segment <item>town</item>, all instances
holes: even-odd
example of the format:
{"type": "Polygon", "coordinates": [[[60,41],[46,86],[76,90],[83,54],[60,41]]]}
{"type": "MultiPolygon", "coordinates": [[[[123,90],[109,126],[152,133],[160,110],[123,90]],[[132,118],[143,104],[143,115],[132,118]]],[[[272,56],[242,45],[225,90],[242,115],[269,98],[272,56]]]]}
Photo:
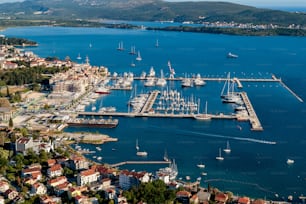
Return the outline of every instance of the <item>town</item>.
{"type": "MultiPolygon", "coordinates": [[[[91,66],[88,58],[84,64],[78,64],[71,61],[68,56],[65,60],[41,58],[31,52],[5,45],[0,45],[0,73],[4,73],[1,79],[0,118],[1,125],[0,140],[0,203],[105,203],[218,203],[237,203],[242,204],[279,203],[260,199],[252,199],[246,196],[236,196],[231,192],[223,192],[209,185],[204,187],[200,186],[200,180],[183,182],[164,171],[158,173],[129,171],[115,168],[108,164],[99,163],[86,159],[82,153],[71,148],[69,144],[85,142],[78,137],[66,135],[62,131],[66,126],[66,122],[79,105],[84,97],[94,98],[93,89],[105,81],[110,74],[108,68],[91,66]],[[37,77],[46,77],[49,83],[37,84],[37,80],[19,85],[9,86],[4,82],[5,76],[12,80],[21,80],[6,73],[11,73],[15,70],[20,71],[32,72],[37,77]],[[57,71],[34,73],[37,68],[57,71]]],[[[93,141],[85,140],[94,143],[113,142],[117,139],[101,135],[93,141]]]]}

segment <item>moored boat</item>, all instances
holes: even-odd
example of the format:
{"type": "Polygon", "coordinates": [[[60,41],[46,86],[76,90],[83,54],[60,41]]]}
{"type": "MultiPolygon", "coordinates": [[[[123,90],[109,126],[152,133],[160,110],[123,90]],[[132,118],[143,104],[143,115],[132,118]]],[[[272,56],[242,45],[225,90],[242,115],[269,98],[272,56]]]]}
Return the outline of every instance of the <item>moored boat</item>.
{"type": "Polygon", "coordinates": [[[95,93],[102,94],[110,94],[110,89],[107,88],[103,86],[99,86],[95,91],[95,93]]]}
{"type": "Polygon", "coordinates": [[[287,164],[293,164],[294,162],[295,161],[291,159],[287,159],[287,164]]]}
{"type": "Polygon", "coordinates": [[[66,122],[68,126],[77,127],[92,127],[109,128],[115,128],[118,124],[118,119],[87,119],[75,118],[71,118],[66,122]]]}

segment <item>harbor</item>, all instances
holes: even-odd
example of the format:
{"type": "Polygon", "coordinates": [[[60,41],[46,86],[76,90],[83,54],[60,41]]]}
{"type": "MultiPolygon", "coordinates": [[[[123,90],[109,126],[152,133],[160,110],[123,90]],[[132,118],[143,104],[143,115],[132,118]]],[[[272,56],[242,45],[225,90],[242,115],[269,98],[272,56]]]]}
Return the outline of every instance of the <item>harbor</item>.
{"type": "MultiPolygon", "coordinates": [[[[191,101],[183,101],[183,103],[191,103],[191,106],[184,110],[180,109],[185,107],[179,104],[183,97],[175,90],[171,90],[167,92],[156,89],[145,94],[137,95],[136,92],[134,98],[130,103],[128,112],[114,111],[77,111],[77,117],[141,117],[164,118],[182,118],[197,119],[200,114],[196,102],[196,99],[191,99],[191,101]],[[169,101],[169,97],[173,100],[169,107],[165,107],[165,103],[170,103],[163,99],[167,97],[169,101]],[[133,108],[131,112],[130,107],[133,108]],[[137,101],[132,101],[137,99],[137,101]]],[[[242,114],[238,112],[229,114],[219,113],[205,113],[211,119],[221,119],[243,121],[249,121],[252,131],[263,131],[263,128],[254,108],[245,91],[239,92],[235,92],[232,90],[233,93],[238,95],[239,99],[240,107],[245,107],[246,111],[242,114]]],[[[270,78],[237,78],[239,77],[229,78],[229,72],[227,78],[213,78],[205,77],[197,78],[204,81],[215,81],[228,83],[228,89],[233,89],[235,85],[239,90],[243,88],[243,82],[274,82],[279,83],[289,91],[294,96],[300,101],[304,101],[300,98],[279,79],[273,73],[270,78]]],[[[134,91],[131,87],[133,80],[150,80],[155,81],[159,79],[155,76],[155,72],[152,67],[148,76],[136,77],[132,73],[128,74],[124,74],[124,79],[119,78],[122,84],[122,80],[128,80],[129,87],[109,86],[109,90],[129,90],[134,91]]],[[[169,77],[171,78],[165,78],[166,81],[174,81],[179,82],[185,79],[192,81],[196,78],[169,77]]],[[[106,81],[118,81],[117,75],[115,77],[111,77],[106,81]]],[[[227,90],[228,94],[231,90],[227,90]]]]}

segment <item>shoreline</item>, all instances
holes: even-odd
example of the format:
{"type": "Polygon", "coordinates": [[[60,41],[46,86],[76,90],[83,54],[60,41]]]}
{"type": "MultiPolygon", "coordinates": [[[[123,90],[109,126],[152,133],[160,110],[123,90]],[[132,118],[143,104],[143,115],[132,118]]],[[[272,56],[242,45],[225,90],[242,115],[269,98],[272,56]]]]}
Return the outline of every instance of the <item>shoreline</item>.
{"type": "Polygon", "coordinates": [[[58,138],[60,138],[67,137],[71,139],[66,140],[66,143],[70,144],[77,143],[90,144],[94,144],[98,145],[103,144],[107,142],[117,142],[118,140],[118,138],[113,138],[107,135],[103,134],[95,134],[88,132],[80,132],[74,133],[62,132],[64,133],[56,134],[54,135],[58,138]]]}

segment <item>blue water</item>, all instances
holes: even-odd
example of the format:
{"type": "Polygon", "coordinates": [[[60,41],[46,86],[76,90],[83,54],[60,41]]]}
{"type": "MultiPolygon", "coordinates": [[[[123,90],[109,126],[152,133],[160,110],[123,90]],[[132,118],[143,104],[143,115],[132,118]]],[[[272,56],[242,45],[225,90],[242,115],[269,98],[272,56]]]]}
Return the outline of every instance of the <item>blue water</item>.
{"type": "MultiPolygon", "coordinates": [[[[209,184],[223,190],[232,191],[236,194],[257,197],[275,198],[273,194],[278,193],[281,198],[290,195],[296,196],[306,193],[306,137],[306,105],[298,100],[278,83],[258,83],[251,82],[242,84],[248,95],[264,128],[264,132],[251,132],[249,122],[242,122],[222,120],[213,120],[209,122],[203,122],[187,119],[125,118],[121,118],[117,128],[108,130],[104,129],[69,128],[65,131],[88,131],[105,133],[120,140],[115,143],[109,143],[102,145],[101,155],[105,163],[114,163],[127,160],[142,160],[135,153],[135,142],[137,138],[141,148],[150,154],[143,160],[161,160],[166,149],[170,158],[175,158],[179,169],[179,177],[185,178],[187,174],[194,180],[200,176],[201,171],[195,166],[202,161],[207,167],[203,170],[209,174],[202,178],[201,185],[205,186],[209,184]],[[229,155],[224,155],[225,159],[222,163],[215,160],[219,147],[224,148],[228,139],[231,145],[232,151],[229,155]],[[269,145],[250,141],[249,139],[276,141],[277,145],[269,145]],[[289,167],[286,163],[287,158],[295,159],[295,163],[289,167]]],[[[149,71],[150,66],[154,66],[157,73],[162,69],[167,77],[168,73],[167,63],[169,59],[178,76],[188,75],[199,73],[203,76],[216,77],[225,77],[228,71],[232,76],[254,78],[270,78],[273,73],[282,80],[302,98],[306,99],[305,87],[306,83],[306,37],[255,37],[218,35],[176,32],[168,32],[137,30],[120,30],[100,28],[68,28],[46,27],[8,28],[0,33],[9,36],[22,37],[37,41],[40,46],[26,49],[33,51],[41,57],[57,56],[63,59],[69,55],[75,62],[79,52],[82,57],[81,63],[88,56],[92,65],[108,67],[110,71],[120,73],[131,71],[138,75],[143,71],[149,71]],[[143,60],[139,62],[135,61],[135,57],[128,54],[131,45],[141,52],[143,60]],[[120,52],[115,49],[122,40],[127,51],[120,52]],[[238,59],[229,59],[225,57],[229,51],[239,55],[238,59]],[[160,47],[155,49],[155,40],[158,39],[160,47]],[[136,67],[129,67],[132,60],[136,63],[136,67]]],[[[185,96],[192,96],[208,102],[208,113],[232,113],[233,109],[232,105],[222,104],[219,96],[223,86],[222,82],[207,82],[206,86],[200,88],[182,89],[175,83],[170,84],[169,88],[178,89],[185,96]]],[[[109,95],[99,99],[95,105],[116,106],[119,111],[127,111],[126,103],[132,93],[128,91],[114,91],[109,95]]],[[[130,169],[154,171],[161,167],[160,165],[130,165],[121,167],[130,169]]],[[[143,81],[136,82],[138,93],[153,89],[143,87],[143,81]]],[[[83,145],[94,150],[94,145],[83,145]]]]}

